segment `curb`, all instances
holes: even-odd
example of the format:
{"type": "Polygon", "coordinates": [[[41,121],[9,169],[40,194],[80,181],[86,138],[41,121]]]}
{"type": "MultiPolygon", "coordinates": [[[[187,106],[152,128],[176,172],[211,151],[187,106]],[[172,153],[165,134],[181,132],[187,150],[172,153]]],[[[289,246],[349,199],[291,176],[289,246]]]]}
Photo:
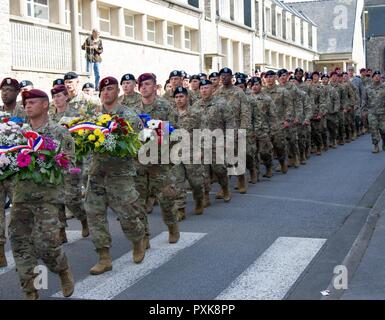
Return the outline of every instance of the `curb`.
{"type": "MultiPolygon", "coordinates": [[[[342,263],[348,270],[348,283],[352,279],[368,247],[372,236],[374,232],[377,223],[385,206],[385,189],[380,195],[376,201],[373,207],[370,211],[366,220],[364,224],[344,259],[342,263]]],[[[323,296],[320,300],[337,300],[341,299],[343,295],[348,289],[335,289],[333,285],[333,277],[327,289],[329,292],[329,296],[323,296]]]]}

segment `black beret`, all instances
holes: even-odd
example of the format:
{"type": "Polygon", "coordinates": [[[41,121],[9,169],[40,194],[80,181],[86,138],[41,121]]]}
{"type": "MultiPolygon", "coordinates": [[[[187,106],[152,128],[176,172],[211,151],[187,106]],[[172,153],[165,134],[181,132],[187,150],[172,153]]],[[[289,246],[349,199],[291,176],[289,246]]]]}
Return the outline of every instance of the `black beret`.
{"type": "Polygon", "coordinates": [[[74,72],[69,72],[64,75],[64,80],[70,80],[78,78],[78,74],[74,72]]]}
{"type": "Polygon", "coordinates": [[[321,80],[326,77],[327,78],[329,79],[329,75],[325,73],[326,74],[322,74],[321,76],[321,80]]]}
{"type": "Polygon", "coordinates": [[[377,75],[381,75],[381,72],[379,70],[375,70],[372,74],[372,78],[373,76],[379,74],[377,75]]]}
{"type": "Polygon", "coordinates": [[[302,72],[303,73],[304,72],[302,68],[298,67],[296,68],[294,73],[296,74],[298,72],[302,72]]]}
{"type": "Polygon", "coordinates": [[[285,69],[279,69],[277,73],[278,77],[280,77],[285,74],[288,74],[288,71],[285,69]]]}
{"type": "Polygon", "coordinates": [[[64,84],[64,80],[62,79],[57,79],[55,80],[54,80],[52,85],[53,87],[57,85],[60,85],[64,84]]]}
{"type": "Polygon", "coordinates": [[[199,73],[198,75],[201,79],[203,77],[207,78],[207,74],[203,73],[199,73]]]}
{"type": "Polygon", "coordinates": [[[171,77],[183,77],[182,72],[177,70],[175,70],[171,72],[169,76],[169,80],[171,77]]]}
{"type": "Polygon", "coordinates": [[[206,85],[212,85],[212,82],[209,80],[201,80],[200,83],[199,87],[206,85]]]}
{"type": "Polygon", "coordinates": [[[237,85],[246,84],[246,79],[241,77],[240,78],[236,78],[235,84],[237,85]]]}
{"type": "Polygon", "coordinates": [[[193,75],[191,76],[190,77],[190,82],[193,80],[200,80],[200,79],[199,75],[193,75]]]}
{"type": "Polygon", "coordinates": [[[294,77],[296,76],[294,76],[293,75],[289,77],[289,81],[296,80],[298,80],[294,77]]]}
{"type": "Polygon", "coordinates": [[[126,74],[122,76],[120,83],[121,86],[124,80],[125,81],[129,81],[131,80],[136,81],[135,77],[133,76],[135,75],[130,74],[126,74]]]}
{"type": "Polygon", "coordinates": [[[33,86],[33,83],[31,81],[27,80],[24,80],[19,83],[20,88],[23,88],[29,86],[33,86]]]}
{"type": "Polygon", "coordinates": [[[209,79],[219,77],[220,76],[218,72],[213,72],[209,75],[209,79]]]}
{"type": "Polygon", "coordinates": [[[186,88],[182,87],[177,87],[174,92],[173,97],[174,97],[174,99],[177,94],[181,94],[188,95],[188,92],[186,88]]]}
{"type": "Polygon", "coordinates": [[[275,71],[271,70],[269,70],[265,73],[265,77],[270,76],[276,75],[275,71]]]}
{"type": "Polygon", "coordinates": [[[262,81],[260,77],[252,77],[249,81],[248,83],[252,84],[250,85],[261,84],[262,82],[262,81]]]}
{"type": "Polygon", "coordinates": [[[95,87],[93,83],[85,83],[82,88],[82,90],[90,88],[93,88],[94,90],[95,87]]]}
{"type": "Polygon", "coordinates": [[[224,67],[226,68],[222,68],[219,72],[219,75],[224,74],[222,73],[227,74],[233,75],[232,74],[232,70],[230,68],[224,67]]]}

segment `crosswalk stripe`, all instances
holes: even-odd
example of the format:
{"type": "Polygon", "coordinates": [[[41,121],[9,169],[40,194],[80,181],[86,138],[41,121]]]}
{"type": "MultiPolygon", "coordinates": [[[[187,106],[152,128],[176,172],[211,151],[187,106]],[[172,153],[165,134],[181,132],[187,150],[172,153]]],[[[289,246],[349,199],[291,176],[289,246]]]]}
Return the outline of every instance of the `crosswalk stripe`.
{"type": "MultiPolygon", "coordinates": [[[[71,298],[98,300],[110,300],[137,282],[157,268],[171,259],[180,251],[194,244],[206,235],[205,233],[193,233],[181,232],[180,240],[175,244],[168,244],[168,232],[163,232],[159,235],[151,240],[151,248],[147,250],[145,258],[141,264],[135,264],[132,260],[132,251],[113,261],[113,270],[97,276],[88,276],[83,280],[75,284],[75,291],[71,298]]],[[[62,297],[62,293],[58,292],[52,297],[62,297]]]]}
{"type": "MultiPolygon", "coordinates": [[[[15,267],[15,263],[13,255],[11,250],[7,251],[6,251],[5,255],[6,257],[8,266],[4,268],[0,268],[0,275],[1,275],[11,270],[15,267]]],[[[80,239],[82,238],[81,231],[73,230],[66,230],[68,244],[71,243],[75,242],[80,239]]]]}
{"type": "Polygon", "coordinates": [[[278,237],[275,241],[265,252],[223,291],[216,298],[216,300],[280,300],[284,298],[286,294],[305,269],[325,243],[326,239],[285,237],[278,237]]]}

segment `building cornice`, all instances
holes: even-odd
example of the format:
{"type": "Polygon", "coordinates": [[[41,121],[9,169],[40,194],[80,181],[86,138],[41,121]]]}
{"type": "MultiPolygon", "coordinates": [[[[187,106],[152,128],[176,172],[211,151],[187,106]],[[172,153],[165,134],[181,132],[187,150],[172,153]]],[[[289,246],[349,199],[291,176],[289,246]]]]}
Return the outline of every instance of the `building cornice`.
{"type": "Polygon", "coordinates": [[[271,35],[267,35],[267,39],[273,42],[277,42],[283,45],[288,45],[304,50],[316,55],[320,55],[320,53],[311,49],[297,44],[297,43],[290,41],[284,40],[275,36],[271,35]]]}

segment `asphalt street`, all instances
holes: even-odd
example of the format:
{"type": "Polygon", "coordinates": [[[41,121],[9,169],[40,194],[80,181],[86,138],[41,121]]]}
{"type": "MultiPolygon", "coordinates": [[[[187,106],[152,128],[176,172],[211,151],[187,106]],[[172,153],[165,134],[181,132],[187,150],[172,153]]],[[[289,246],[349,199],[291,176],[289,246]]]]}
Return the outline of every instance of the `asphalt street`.
{"type": "MultiPolygon", "coordinates": [[[[90,238],[83,239],[79,236],[80,222],[73,219],[69,221],[70,243],[63,246],[70,262],[76,282],[74,298],[85,299],[197,300],[226,299],[322,299],[321,291],[326,289],[332,279],[334,266],[341,264],[366,220],[368,213],[385,187],[385,152],[376,155],[372,154],[369,134],[353,142],[329,151],[320,157],[312,156],[308,164],[297,169],[290,169],[287,175],[276,173],[272,179],[263,178],[255,185],[249,185],[248,194],[242,195],[233,190],[233,197],[229,205],[213,197],[218,187],[214,186],[211,198],[212,204],[202,216],[195,216],[190,194],[187,219],[180,224],[181,240],[177,245],[168,244],[165,232],[167,228],[162,221],[159,206],[155,207],[154,212],[149,216],[152,248],[147,251],[145,261],[139,265],[131,263],[131,246],[124,236],[114,214],[109,211],[109,225],[113,240],[111,251],[114,262],[114,270],[102,276],[89,276],[89,270],[98,259],[90,238]]],[[[22,299],[22,295],[14,265],[0,270],[0,299],[22,299]]],[[[48,289],[39,291],[42,299],[55,299],[61,297],[58,276],[49,273],[48,289]]],[[[5,247],[10,255],[9,241],[5,247]]]]}

